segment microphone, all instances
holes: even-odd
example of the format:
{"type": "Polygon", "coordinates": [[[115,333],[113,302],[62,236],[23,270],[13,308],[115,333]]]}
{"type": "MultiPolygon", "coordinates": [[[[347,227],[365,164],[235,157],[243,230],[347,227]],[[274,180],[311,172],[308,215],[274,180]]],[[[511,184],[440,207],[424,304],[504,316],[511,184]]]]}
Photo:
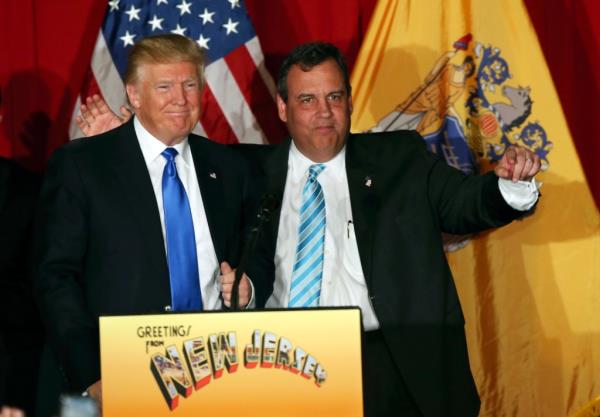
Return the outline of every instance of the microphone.
{"type": "Polygon", "coordinates": [[[248,261],[254,252],[258,238],[261,233],[265,223],[269,221],[273,214],[278,208],[280,204],[279,200],[272,194],[265,194],[261,199],[261,203],[256,218],[256,220],[250,231],[249,237],[241,256],[240,261],[235,273],[235,276],[232,288],[231,305],[231,310],[239,310],[239,285],[244,272],[246,271],[248,261]]]}

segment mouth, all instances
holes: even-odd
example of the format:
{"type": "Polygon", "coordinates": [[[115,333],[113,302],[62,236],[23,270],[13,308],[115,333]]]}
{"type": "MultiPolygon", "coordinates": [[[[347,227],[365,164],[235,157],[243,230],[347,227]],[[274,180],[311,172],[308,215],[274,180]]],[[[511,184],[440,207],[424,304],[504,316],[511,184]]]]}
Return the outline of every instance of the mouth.
{"type": "Polygon", "coordinates": [[[327,125],[323,126],[317,126],[313,129],[320,132],[327,132],[333,130],[334,130],[335,127],[332,125],[327,125]]]}

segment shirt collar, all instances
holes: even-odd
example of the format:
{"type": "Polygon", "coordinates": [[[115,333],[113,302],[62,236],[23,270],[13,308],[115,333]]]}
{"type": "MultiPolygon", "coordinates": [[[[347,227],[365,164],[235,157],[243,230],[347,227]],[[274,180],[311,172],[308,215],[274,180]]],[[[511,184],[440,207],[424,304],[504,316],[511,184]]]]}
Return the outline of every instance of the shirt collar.
{"type": "MultiPolygon", "coordinates": [[[[290,153],[288,165],[290,166],[290,171],[292,178],[296,182],[301,181],[306,175],[310,166],[318,163],[311,160],[301,153],[292,139],[290,149],[290,153]]],[[[346,174],[345,169],[345,145],[334,158],[326,162],[322,163],[326,168],[321,175],[326,173],[339,181],[343,180],[346,174]]]]}
{"type": "MultiPolygon", "coordinates": [[[[134,116],[134,127],[143,156],[147,166],[154,162],[157,158],[162,157],[161,154],[168,146],[152,135],[141,123],[138,118],[134,116]]],[[[181,158],[177,160],[182,162],[187,166],[191,166],[191,153],[187,136],[180,142],[169,147],[175,148],[181,158]]]]}

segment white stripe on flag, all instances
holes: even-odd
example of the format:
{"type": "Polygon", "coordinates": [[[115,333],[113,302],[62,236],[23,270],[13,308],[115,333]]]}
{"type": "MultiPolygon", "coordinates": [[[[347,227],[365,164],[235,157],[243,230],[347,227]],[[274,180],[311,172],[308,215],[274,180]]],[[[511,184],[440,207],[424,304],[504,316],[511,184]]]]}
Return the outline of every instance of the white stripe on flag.
{"type": "Polygon", "coordinates": [[[214,96],[231,128],[235,134],[240,143],[249,143],[262,144],[267,143],[266,138],[252,112],[230,70],[224,59],[220,59],[207,66],[206,71],[206,80],[212,91],[214,96]]]}
{"type": "Polygon", "coordinates": [[[259,42],[258,37],[255,36],[245,44],[248,51],[253,60],[262,79],[274,100],[275,102],[276,92],[276,86],[274,81],[270,74],[266,68],[264,60],[264,56],[259,42]]]}
{"type": "Polygon", "coordinates": [[[96,79],[102,95],[109,106],[109,107],[118,114],[120,106],[126,103],[126,96],[123,82],[116,67],[115,66],[101,30],[100,30],[92,58],[91,63],[92,71],[96,79]]]}

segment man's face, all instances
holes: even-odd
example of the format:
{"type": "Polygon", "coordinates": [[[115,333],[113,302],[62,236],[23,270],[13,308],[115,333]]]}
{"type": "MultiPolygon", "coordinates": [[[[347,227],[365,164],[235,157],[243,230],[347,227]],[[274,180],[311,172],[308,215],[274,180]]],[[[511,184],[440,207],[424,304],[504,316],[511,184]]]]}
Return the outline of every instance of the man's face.
{"type": "Polygon", "coordinates": [[[335,61],[327,60],[306,72],[297,65],[292,66],[287,77],[288,99],[285,103],[281,97],[277,96],[278,111],[280,119],[285,122],[297,148],[306,156],[314,162],[325,162],[331,159],[340,151],[344,144],[350,128],[350,117],[352,110],[352,101],[346,90],[342,73],[335,61]]]}
{"type": "Polygon", "coordinates": [[[175,63],[144,64],[139,68],[137,82],[127,85],[127,92],[136,114],[143,126],[154,136],[167,145],[172,145],[178,143],[192,131],[198,121],[200,113],[201,81],[198,77],[197,65],[190,62],[177,62],[175,63]]]}

